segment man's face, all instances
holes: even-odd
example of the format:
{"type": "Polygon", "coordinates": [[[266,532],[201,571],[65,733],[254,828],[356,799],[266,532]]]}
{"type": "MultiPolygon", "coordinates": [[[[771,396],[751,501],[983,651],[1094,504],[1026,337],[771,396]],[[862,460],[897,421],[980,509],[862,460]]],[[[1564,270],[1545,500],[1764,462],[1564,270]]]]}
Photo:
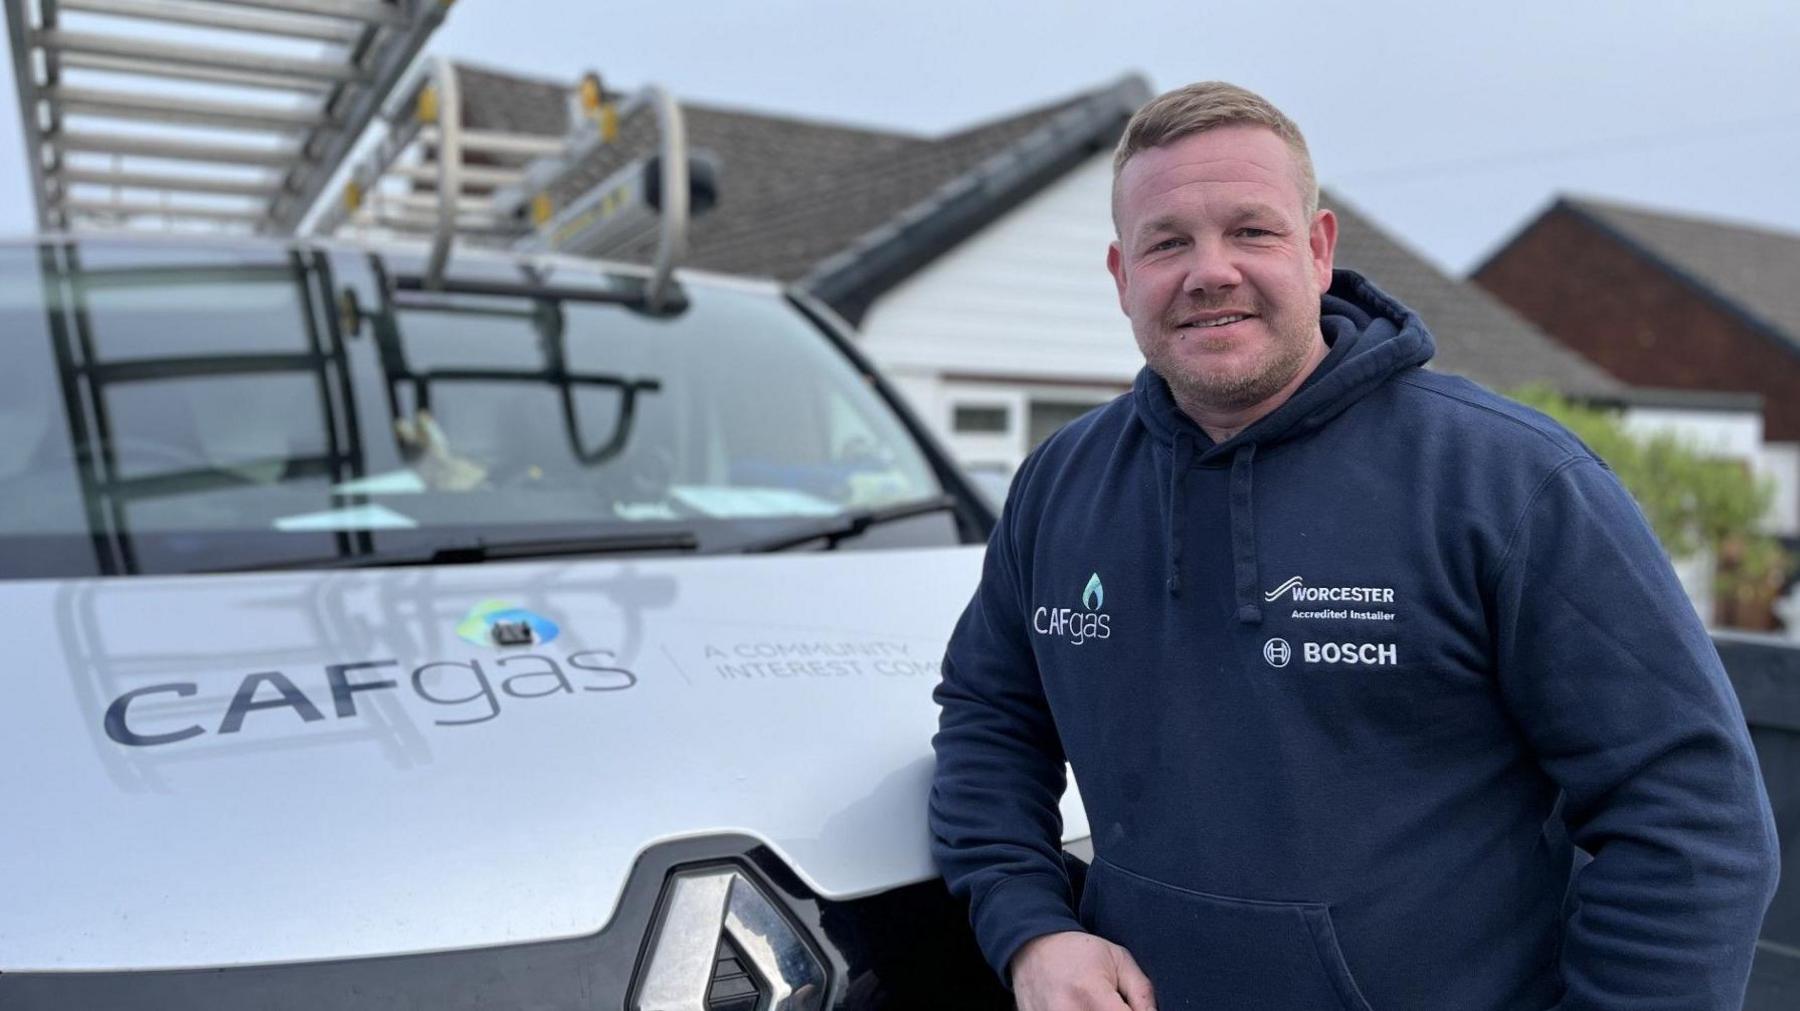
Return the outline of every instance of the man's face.
{"type": "Polygon", "coordinates": [[[1119,174],[1114,205],[1120,238],[1109,248],[1108,266],[1116,281],[1120,302],[1148,364],[1170,384],[1179,400],[1222,412],[1258,405],[1288,385],[1318,345],[1320,296],[1329,287],[1336,234],[1335,217],[1327,210],[1307,218],[1296,162],[1286,144],[1271,129],[1231,124],[1135,154],[1119,174]]]}

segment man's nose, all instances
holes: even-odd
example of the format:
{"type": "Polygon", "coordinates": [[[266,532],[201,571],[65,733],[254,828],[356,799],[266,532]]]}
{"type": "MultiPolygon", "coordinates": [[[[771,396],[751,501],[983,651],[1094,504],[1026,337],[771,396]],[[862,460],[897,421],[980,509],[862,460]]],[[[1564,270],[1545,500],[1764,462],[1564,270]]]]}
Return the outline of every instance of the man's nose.
{"type": "Polygon", "coordinates": [[[1221,291],[1230,289],[1241,283],[1241,275],[1223,242],[1215,240],[1196,241],[1188,251],[1187,273],[1184,279],[1184,289],[1192,293],[1221,291]]]}

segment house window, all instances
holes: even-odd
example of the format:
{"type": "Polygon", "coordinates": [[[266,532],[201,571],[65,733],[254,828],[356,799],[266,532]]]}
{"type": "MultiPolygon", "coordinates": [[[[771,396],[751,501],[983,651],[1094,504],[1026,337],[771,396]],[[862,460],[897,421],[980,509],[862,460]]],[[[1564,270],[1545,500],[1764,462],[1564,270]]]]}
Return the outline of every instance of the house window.
{"type": "Polygon", "coordinates": [[[952,429],[959,434],[1004,434],[1010,430],[1009,409],[1004,405],[956,405],[953,410],[952,429]]]}
{"type": "Polygon", "coordinates": [[[1029,403],[1028,422],[1029,448],[1035,448],[1063,426],[1100,405],[1101,401],[1034,400],[1029,403]]]}

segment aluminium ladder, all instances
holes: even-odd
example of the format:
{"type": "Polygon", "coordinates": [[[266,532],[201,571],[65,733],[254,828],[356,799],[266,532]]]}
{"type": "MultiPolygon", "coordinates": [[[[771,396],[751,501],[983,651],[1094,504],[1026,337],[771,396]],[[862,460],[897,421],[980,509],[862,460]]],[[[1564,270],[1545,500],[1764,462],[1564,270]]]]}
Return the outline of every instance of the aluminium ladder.
{"type": "Polygon", "coordinates": [[[401,77],[445,17],[451,0],[4,0],[31,185],[41,231],[210,224],[278,235],[293,235],[401,77]],[[65,13],[139,30],[96,31],[65,26],[65,13]],[[139,124],[137,129],[70,127],[70,118],[139,124]],[[223,44],[164,41],[197,30],[223,44]],[[312,56],[282,55],[281,46],[318,51],[312,56]],[[270,91],[286,98],[279,103],[252,99],[270,91]],[[221,97],[194,97],[192,84],[221,97]],[[182,82],[188,92],[169,92],[169,81],[182,82]],[[250,142],[219,141],[219,131],[250,142]],[[101,74],[104,87],[81,79],[101,74]]]}
{"type": "Polygon", "coordinates": [[[620,101],[607,94],[597,74],[586,73],[566,94],[569,127],[562,137],[464,127],[459,73],[454,61],[440,57],[418,67],[381,113],[388,130],[351,172],[340,202],[326,206],[312,223],[312,232],[326,235],[346,226],[398,235],[429,236],[432,243],[423,286],[441,288],[451,245],[457,236],[527,254],[564,252],[585,256],[609,256],[654,239],[655,253],[645,304],[660,308],[671,291],[671,274],[685,252],[689,217],[710,208],[717,190],[710,163],[691,163],[681,109],[665,90],[651,84],[620,101]],[[618,139],[621,122],[640,115],[653,115],[658,139],[656,154],[634,158],[600,184],[585,188],[565,186],[618,139]],[[395,181],[408,184],[400,193],[384,184],[395,181]]]}

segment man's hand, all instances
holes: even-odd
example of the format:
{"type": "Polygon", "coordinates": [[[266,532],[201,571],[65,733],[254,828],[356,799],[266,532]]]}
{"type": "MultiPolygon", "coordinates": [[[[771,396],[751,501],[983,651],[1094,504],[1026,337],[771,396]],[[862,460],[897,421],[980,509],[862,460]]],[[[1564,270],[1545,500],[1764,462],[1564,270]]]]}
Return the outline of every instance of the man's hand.
{"type": "Polygon", "coordinates": [[[1019,1011],[1155,1011],[1152,984],[1124,948],[1096,936],[1075,930],[1036,937],[1020,948],[1010,963],[1011,980],[1019,1011]]]}

